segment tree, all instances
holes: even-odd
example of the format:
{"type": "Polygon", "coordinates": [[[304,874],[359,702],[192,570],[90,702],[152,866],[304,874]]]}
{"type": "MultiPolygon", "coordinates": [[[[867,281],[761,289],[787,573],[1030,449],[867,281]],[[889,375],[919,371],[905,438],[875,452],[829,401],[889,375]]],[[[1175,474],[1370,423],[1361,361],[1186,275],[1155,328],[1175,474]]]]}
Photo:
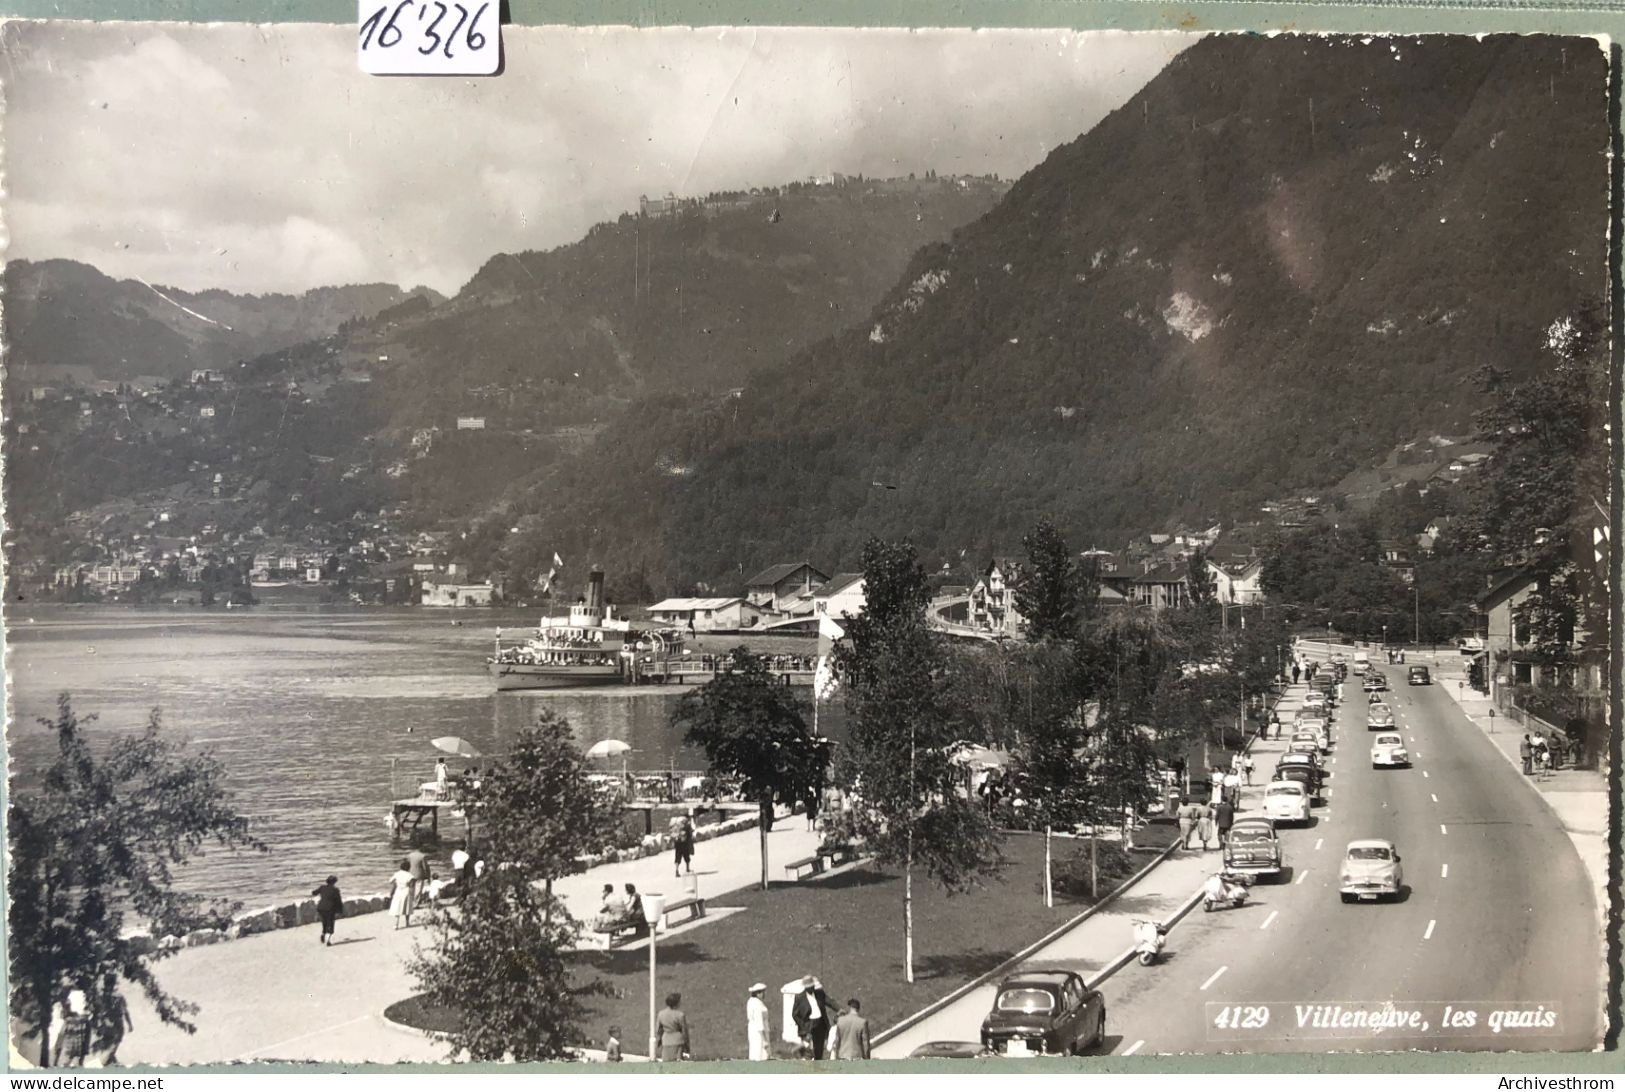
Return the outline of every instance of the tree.
{"type": "Polygon", "coordinates": [[[1208,565],[1208,558],[1205,550],[1197,548],[1188,559],[1188,586],[1190,602],[1195,608],[1206,609],[1212,607],[1217,601],[1216,580],[1208,565]]]}
{"type": "Polygon", "coordinates": [[[767,837],[776,797],[789,801],[816,789],[828,759],[827,747],[810,733],[803,716],[803,703],[768,670],[767,661],[742,646],[733,649],[715,677],[703,686],[682,696],[672,714],[672,725],[686,728],[685,741],[706,751],[712,772],[738,779],[746,797],[758,801],[761,845],[761,889],[769,888],[767,837]]]}
{"type": "Polygon", "coordinates": [[[614,842],[619,820],[618,807],[589,781],[584,759],[573,743],[568,722],[549,711],[517,736],[506,758],[463,797],[487,859],[494,862],[467,891],[459,913],[439,917],[432,951],[419,952],[408,967],[431,1003],[461,1014],[458,1030],[447,1035],[448,1045],[475,1061],[545,1061],[571,1057],[585,1008],[581,997],[602,990],[600,983],[574,983],[563,957],[579,938],[580,925],[552,893],[552,880],[585,870],[584,855],[603,851],[614,842]]]}
{"type": "Polygon", "coordinates": [[[996,832],[985,812],[960,792],[951,754],[953,724],[943,678],[944,652],[924,617],[930,593],[927,579],[912,543],[871,539],[863,549],[866,610],[846,625],[846,639],[836,649],[836,671],[844,683],[849,717],[849,742],[841,757],[841,776],[857,798],[852,823],[881,863],[902,866],[906,979],[914,981],[913,875],[923,865],[929,877],[950,892],[968,889],[1002,865],[996,832]]]}
{"type": "Polygon", "coordinates": [[[1068,640],[1074,637],[1085,613],[1084,593],[1085,585],[1079,566],[1062,536],[1048,517],[1044,517],[1022,540],[1028,559],[1027,569],[1016,590],[1015,600],[1017,610],[1026,621],[1026,639],[1035,642],[1051,639],[1068,640]]]}
{"type": "Polygon", "coordinates": [[[158,713],[152,713],[142,733],[113,741],[98,758],[83,731],[95,716],[78,717],[66,692],[59,696],[57,717],[39,722],[57,734],[57,756],[42,774],[38,790],[14,797],[8,812],[12,866],[9,883],[10,999],[12,1016],[39,1035],[39,1064],[82,1064],[90,1054],[114,1057],[129,1023],[121,982],[140,988],[162,1021],[194,1034],[196,1006],[164,991],[150,965],[172,953],[162,947],[144,955],[123,932],[127,912],[147,923],[153,935],[181,935],[200,927],[226,925],[232,906],[173,889],[171,867],[183,864],[211,843],[230,849],[266,849],[249,831],[249,821],[236,812],[224,786],[225,770],[209,753],[187,756],[162,737],[158,713]],[[50,1023],[76,990],[84,997],[87,1034],[52,1050],[50,1023]]]}

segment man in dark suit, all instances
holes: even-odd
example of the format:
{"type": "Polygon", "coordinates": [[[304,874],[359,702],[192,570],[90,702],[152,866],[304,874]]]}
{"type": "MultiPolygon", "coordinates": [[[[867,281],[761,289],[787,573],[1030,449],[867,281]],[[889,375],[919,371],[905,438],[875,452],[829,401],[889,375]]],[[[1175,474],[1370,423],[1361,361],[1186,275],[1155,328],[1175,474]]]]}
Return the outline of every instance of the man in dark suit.
{"type": "Polygon", "coordinates": [[[809,975],[803,979],[804,989],[792,1005],[792,1016],[802,1041],[810,1046],[811,1055],[814,1060],[824,1059],[832,1018],[829,999],[817,977],[809,975]]]}

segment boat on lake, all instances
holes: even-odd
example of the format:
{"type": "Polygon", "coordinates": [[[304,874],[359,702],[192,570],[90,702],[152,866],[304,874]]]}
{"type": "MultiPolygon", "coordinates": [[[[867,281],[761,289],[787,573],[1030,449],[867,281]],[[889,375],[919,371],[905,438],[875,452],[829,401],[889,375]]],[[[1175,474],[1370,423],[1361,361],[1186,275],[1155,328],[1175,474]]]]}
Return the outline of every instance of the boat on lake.
{"type": "Polygon", "coordinates": [[[617,684],[632,680],[637,642],[641,634],[633,628],[630,620],[616,616],[615,607],[604,604],[604,572],[595,568],[590,574],[585,598],[570,607],[568,615],[542,618],[534,633],[519,642],[504,645],[499,633],[495,652],[486,662],[499,691],[559,688],[617,684]]]}

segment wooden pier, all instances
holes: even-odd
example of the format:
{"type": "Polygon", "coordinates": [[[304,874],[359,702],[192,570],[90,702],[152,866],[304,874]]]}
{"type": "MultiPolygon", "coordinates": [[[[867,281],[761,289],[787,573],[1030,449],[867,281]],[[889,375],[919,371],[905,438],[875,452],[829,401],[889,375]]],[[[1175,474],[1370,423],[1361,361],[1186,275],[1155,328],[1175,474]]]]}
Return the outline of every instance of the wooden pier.
{"type": "MultiPolygon", "coordinates": [[[[420,795],[415,798],[397,800],[392,804],[391,825],[396,840],[416,841],[423,839],[438,841],[440,837],[439,817],[442,811],[450,812],[458,807],[455,801],[420,795]],[[424,825],[426,820],[428,825],[426,831],[424,825]]],[[[467,834],[467,819],[464,815],[464,834],[467,834]]]]}
{"type": "MultiPolygon", "coordinates": [[[[658,685],[702,685],[714,679],[720,673],[715,666],[708,666],[700,659],[687,658],[661,661],[657,660],[637,665],[636,681],[658,685]]],[[[772,669],[771,674],[787,685],[795,687],[813,687],[817,670],[810,667],[805,669],[772,669]]],[[[726,658],[718,656],[718,662],[726,658]]]]}

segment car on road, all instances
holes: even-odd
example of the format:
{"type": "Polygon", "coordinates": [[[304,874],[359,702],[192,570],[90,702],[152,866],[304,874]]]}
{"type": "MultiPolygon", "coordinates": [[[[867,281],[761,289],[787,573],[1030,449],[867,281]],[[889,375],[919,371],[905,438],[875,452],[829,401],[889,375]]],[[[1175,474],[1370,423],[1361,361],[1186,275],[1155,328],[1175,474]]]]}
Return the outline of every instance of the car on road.
{"type": "Polygon", "coordinates": [[[1257,876],[1279,877],[1283,861],[1280,841],[1275,832],[1274,824],[1270,819],[1253,817],[1235,820],[1223,848],[1223,864],[1227,871],[1257,876]]]}
{"type": "Polygon", "coordinates": [[[1319,802],[1319,779],[1318,772],[1306,765],[1287,764],[1278,766],[1272,776],[1272,783],[1283,781],[1291,781],[1299,784],[1308,798],[1311,806],[1319,802]]]}
{"type": "Polygon", "coordinates": [[[1387,681],[1382,672],[1375,670],[1368,672],[1363,683],[1363,690],[1367,693],[1381,692],[1387,690],[1387,681]]]}
{"type": "Polygon", "coordinates": [[[1300,770],[1307,771],[1309,777],[1306,786],[1311,795],[1312,803],[1319,801],[1326,774],[1319,763],[1317,753],[1290,751],[1280,756],[1271,780],[1297,779],[1294,771],[1300,770]]]}
{"type": "Polygon", "coordinates": [[[1392,728],[1394,724],[1394,716],[1391,706],[1381,702],[1374,702],[1369,705],[1367,718],[1368,730],[1378,730],[1392,728]]]}
{"type": "Polygon", "coordinates": [[[1373,767],[1409,767],[1410,761],[1402,736],[1396,732],[1388,732],[1377,736],[1371,747],[1371,762],[1373,767]]]}
{"type": "Polygon", "coordinates": [[[1292,740],[1294,744],[1301,742],[1299,736],[1312,736],[1316,747],[1322,751],[1329,751],[1331,743],[1329,722],[1321,718],[1304,718],[1294,724],[1292,740]]]}
{"type": "Polygon", "coordinates": [[[1037,970],[1013,974],[1001,981],[991,1010],[982,1025],[981,1036],[984,1048],[999,1054],[1079,1054],[1090,1047],[1104,1044],[1106,1015],[1104,996],[1089,988],[1078,973],[1061,970],[1037,970]]]}
{"type": "Polygon", "coordinates": [[[1363,676],[1367,671],[1369,667],[1369,658],[1368,653],[1362,650],[1355,653],[1352,671],[1356,675],[1363,676]]]}
{"type": "Polygon", "coordinates": [[[1287,823],[1309,824],[1311,816],[1311,805],[1308,791],[1305,786],[1296,781],[1274,781],[1266,787],[1263,800],[1264,815],[1278,824],[1287,823]]]}
{"type": "Polygon", "coordinates": [[[1409,685],[1429,685],[1431,681],[1429,667],[1418,665],[1409,667],[1407,674],[1409,685]]]}
{"type": "Polygon", "coordinates": [[[1340,896],[1343,902],[1400,895],[1402,882],[1401,857],[1393,843],[1384,839],[1360,839],[1348,843],[1340,875],[1340,896]]]}
{"type": "Polygon", "coordinates": [[[980,1042],[949,1040],[937,1040],[920,1044],[910,1052],[909,1058],[974,1058],[988,1054],[987,1048],[980,1042]]]}

